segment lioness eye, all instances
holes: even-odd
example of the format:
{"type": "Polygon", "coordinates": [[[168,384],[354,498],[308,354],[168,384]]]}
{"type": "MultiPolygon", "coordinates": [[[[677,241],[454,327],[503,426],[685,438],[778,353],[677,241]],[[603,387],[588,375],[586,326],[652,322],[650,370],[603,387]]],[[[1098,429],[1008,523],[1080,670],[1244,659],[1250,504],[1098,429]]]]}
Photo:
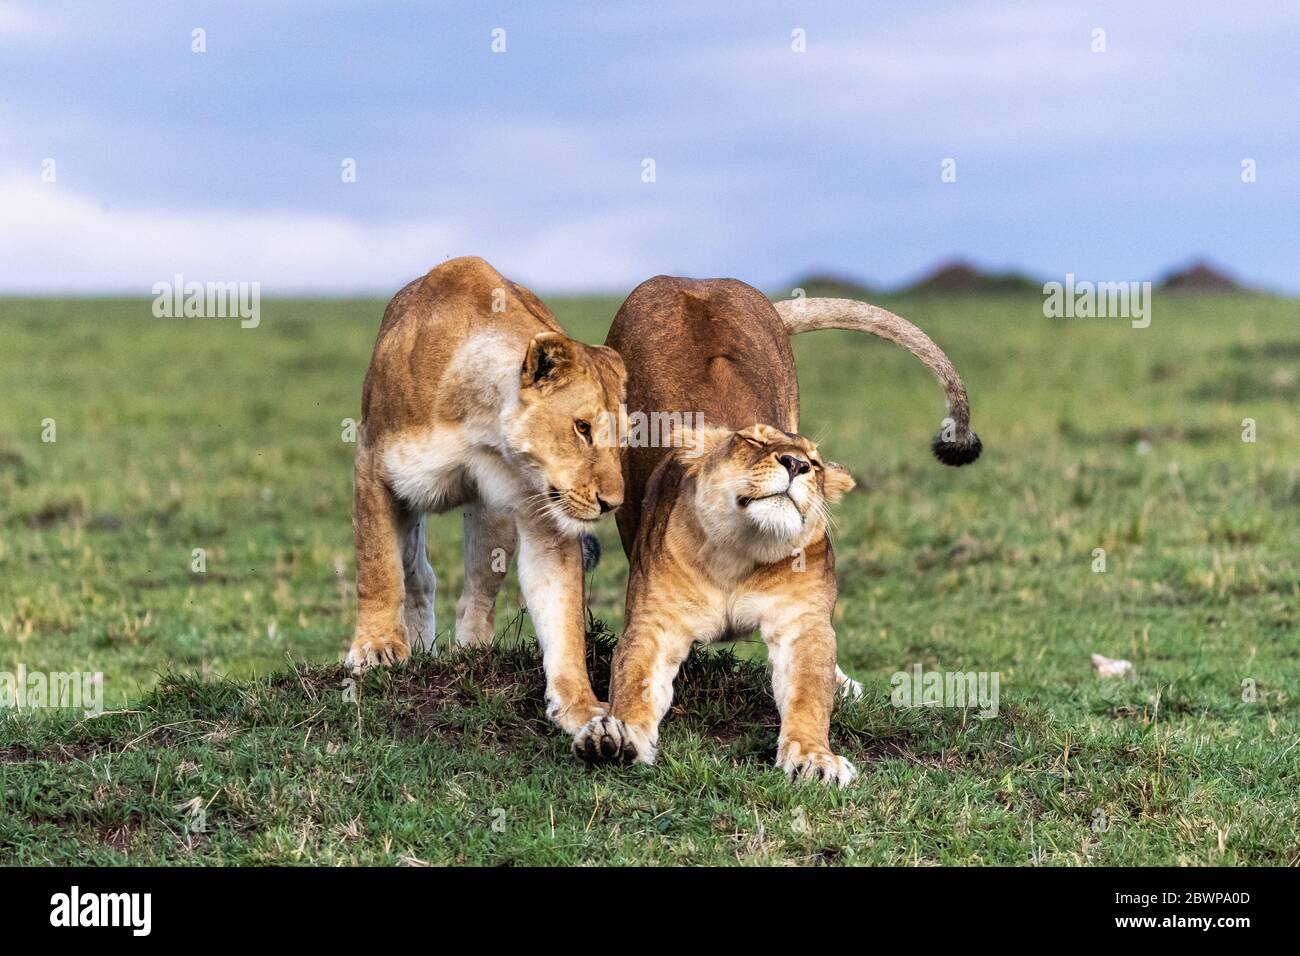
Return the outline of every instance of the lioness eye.
{"type": "Polygon", "coordinates": [[[575,425],[575,429],[580,436],[590,444],[591,438],[591,426],[589,422],[585,420],[576,420],[575,425]]]}

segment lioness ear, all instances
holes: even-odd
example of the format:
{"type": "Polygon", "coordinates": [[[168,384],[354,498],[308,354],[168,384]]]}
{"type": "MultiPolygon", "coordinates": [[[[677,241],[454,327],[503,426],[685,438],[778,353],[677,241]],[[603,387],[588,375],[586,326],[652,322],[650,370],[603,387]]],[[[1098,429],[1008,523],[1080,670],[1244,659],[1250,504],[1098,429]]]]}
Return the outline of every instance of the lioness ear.
{"type": "Polygon", "coordinates": [[[733,432],[727,429],[712,427],[684,428],[675,433],[674,442],[682,449],[677,453],[688,475],[694,476],[699,473],[710,454],[723,443],[731,439],[733,432]]]}
{"type": "Polygon", "coordinates": [[[833,503],[840,501],[844,495],[854,487],[856,483],[847,469],[835,462],[826,462],[824,466],[824,494],[827,501],[833,503]]]}
{"type": "Polygon", "coordinates": [[[521,370],[520,388],[534,387],[546,383],[555,383],[561,378],[565,367],[571,360],[571,351],[572,343],[565,336],[555,332],[541,332],[534,336],[529,344],[521,370]]]}

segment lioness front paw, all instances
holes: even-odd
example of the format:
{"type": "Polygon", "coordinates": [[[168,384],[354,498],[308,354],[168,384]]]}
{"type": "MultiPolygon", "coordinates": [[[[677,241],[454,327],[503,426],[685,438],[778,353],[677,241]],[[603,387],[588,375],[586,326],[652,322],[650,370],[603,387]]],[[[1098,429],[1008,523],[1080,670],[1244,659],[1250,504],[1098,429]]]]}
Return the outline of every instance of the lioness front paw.
{"type": "Polygon", "coordinates": [[[573,750],[576,756],[589,763],[610,762],[652,764],[655,756],[655,746],[648,733],[615,717],[601,716],[592,719],[579,730],[573,742],[573,750]]]}
{"type": "Polygon", "coordinates": [[[359,636],[355,639],[345,659],[344,665],[357,675],[375,666],[388,665],[407,660],[411,654],[404,636],[395,634],[389,635],[370,634],[359,636]]]}
{"type": "Polygon", "coordinates": [[[560,705],[549,697],[546,711],[547,717],[568,734],[576,734],[592,720],[608,714],[609,704],[593,699],[560,705]]]}
{"type": "Polygon", "coordinates": [[[798,743],[790,743],[780,749],[777,759],[777,765],[791,782],[815,780],[824,784],[848,787],[857,777],[857,771],[851,761],[825,750],[803,750],[798,743]]]}

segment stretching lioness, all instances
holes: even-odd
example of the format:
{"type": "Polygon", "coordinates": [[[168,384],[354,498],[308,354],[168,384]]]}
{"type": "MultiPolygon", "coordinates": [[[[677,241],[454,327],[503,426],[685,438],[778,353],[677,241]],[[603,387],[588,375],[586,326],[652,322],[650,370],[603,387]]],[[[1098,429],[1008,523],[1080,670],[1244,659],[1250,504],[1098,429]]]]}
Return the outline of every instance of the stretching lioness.
{"type": "Polygon", "coordinates": [[[837,670],[832,614],[837,592],[826,506],[852,487],[853,481],[842,467],[823,460],[814,444],[798,434],[798,388],[789,335],[820,328],[857,328],[908,347],[934,372],[946,390],[950,416],[932,447],[938,459],[957,466],[975,460],[982,446],[970,428],[965,386],[946,356],[926,335],[903,319],[864,303],[834,299],[794,300],[773,305],[756,289],[735,280],[695,281],[661,276],[640,285],[620,308],[606,341],[628,365],[628,413],[702,413],[707,427],[691,433],[682,448],[629,447],[623,459],[627,502],[616,518],[630,565],[624,633],[613,658],[609,714],[596,716],[575,736],[574,751],[585,759],[654,762],[659,724],[671,703],[673,679],[692,645],[759,630],[772,660],[774,694],[781,719],[776,762],[787,774],[846,785],[857,776],[851,762],[831,752],[827,733],[836,684],[847,680],[837,670]]]}
{"type": "Polygon", "coordinates": [[[626,379],[623,362],[611,348],[586,346],[567,337],[551,312],[528,290],[507,280],[480,258],[450,259],[402,289],[388,305],[363,387],[362,416],[355,466],[354,509],[358,611],[355,638],[345,663],[355,669],[407,659],[413,641],[430,648],[435,637],[434,600],[435,578],[426,556],[423,514],[464,507],[465,587],[457,606],[456,639],[460,645],[489,643],[493,637],[495,601],[509,560],[518,546],[520,584],[543,652],[548,716],[570,733],[606,709],[593,695],[585,666],[580,537],[624,499],[618,447],[595,442],[592,423],[619,415],[626,379]]]}

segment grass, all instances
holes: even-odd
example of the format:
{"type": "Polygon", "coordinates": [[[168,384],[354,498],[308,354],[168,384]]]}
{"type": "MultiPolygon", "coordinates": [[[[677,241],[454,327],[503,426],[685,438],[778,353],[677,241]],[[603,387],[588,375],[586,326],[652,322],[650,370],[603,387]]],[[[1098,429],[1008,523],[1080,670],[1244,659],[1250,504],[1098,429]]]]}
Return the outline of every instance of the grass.
{"type": "MultiPolygon", "coordinates": [[[[353,692],[337,665],[351,632],[350,457],[341,420],[358,416],[359,386],[383,304],[371,301],[267,301],[258,330],[228,320],[154,320],[147,301],[0,299],[0,671],[103,671],[108,714],[91,719],[61,712],[0,716],[0,863],[718,863],[1293,864],[1300,860],[1300,520],[1300,302],[1262,297],[1164,298],[1144,331],[1116,319],[1045,320],[1036,297],[887,301],[942,343],[967,378],[986,458],[957,472],[931,462],[925,445],[943,410],[937,386],[906,353],[865,337],[831,332],[797,338],[805,431],[854,471],[861,487],[837,508],[840,664],[867,685],[866,701],[838,708],[832,738],[863,774],[847,792],[788,785],[770,766],[776,727],[761,647],[750,643],[693,657],[664,730],[661,763],[651,770],[584,769],[543,719],[535,648],[513,584],[506,586],[497,620],[510,622],[491,653],[451,653],[367,678],[353,692]],[[891,707],[890,675],[919,663],[927,669],[999,673],[1000,713],[891,707]],[[1088,664],[1093,651],[1134,661],[1136,680],[1098,681],[1088,664]],[[1242,442],[1242,419],[1254,419],[1257,441],[1242,442]],[[1106,571],[1093,572],[1095,548],[1105,548],[1106,571]],[[40,440],[50,418],[58,440],[40,440]]],[[[592,655],[599,690],[621,616],[626,567],[611,524],[602,533],[606,559],[591,577],[592,655]]],[[[441,628],[447,630],[461,585],[460,520],[448,515],[429,526],[441,628]]],[[[598,342],[618,300],[552,301],[573,334],[598,342]]]]}

